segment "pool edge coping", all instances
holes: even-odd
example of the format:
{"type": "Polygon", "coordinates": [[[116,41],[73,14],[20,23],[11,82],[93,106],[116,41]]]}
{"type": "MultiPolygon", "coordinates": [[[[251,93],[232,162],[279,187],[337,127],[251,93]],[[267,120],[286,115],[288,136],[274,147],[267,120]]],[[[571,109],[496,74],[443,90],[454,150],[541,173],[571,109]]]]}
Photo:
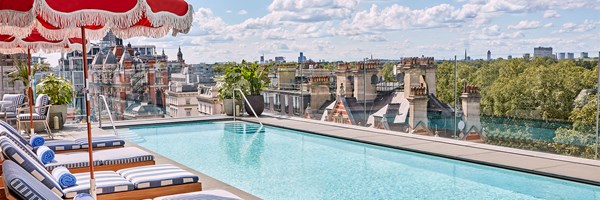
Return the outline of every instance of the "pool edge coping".
{"type": "MultiPolygon", "coordinates": [[[[346,137],[324,133],[317,130],[303,129],[299,129],[273,123],[262,121],[262,123],[271,126],[303,132],[309,133],[322,136],[334,138],[361,143],[389,148],[423,154],[433,156],[456,160],[488,166],[528,173],[570,181],[596,186],[600,186],[600,180],[598,181],[553,173],[520,167],[467,158],[445,154],[421,150],[409,147],[397,146],[371,141],[368,140],[368,137],[358,138],[346,137]]],[[[476,146],[456,144],[458,142],[467,142],[465,141],[452,140],[447,138],[442,138],[450,141],[431,140],[427,138],[413,137],[406,137],[409,136],[417,136],[411,134],[403,133],[407,135],[391,134],[385,133],[384,130],[362,130],[356,128],[364,128],[362,127],[354,127],[340,126],[338,125],[337,127],[344,129],[348,129],[364,131],[390,136],[403,137],[425,140],[436,143],[442,143],[446,144],[491,151],[495,152],[511,154],[558,161],[570,163],[578,165],[584,165],[596,167],[600,167],[600,166],[586,163],[582,163],[552,158],[541,157],[529,154],[524,154],[524,152],[512,152],[485,148],[480,146],[476,146]]],[[[331,124],[323,123],[314,123],[319,121],[309,121],[299,120],[292,118],[283,118],[283,120],[290,120],[299,122],[319,124],[319,125],[332,126],[331,124]]],[[[253,123],[257,123],[255,118],[246,118],[239,118],[240,120],[253,123]]],[[[270,116],[260,117],[263,118],[267,117],[275,119],[282,119],[270,116]]],[[[527,150],[515,149],[521,151],[529,151],[527,150]]],[[[538,154],[542,152],[534,152],[538,154]]]]}

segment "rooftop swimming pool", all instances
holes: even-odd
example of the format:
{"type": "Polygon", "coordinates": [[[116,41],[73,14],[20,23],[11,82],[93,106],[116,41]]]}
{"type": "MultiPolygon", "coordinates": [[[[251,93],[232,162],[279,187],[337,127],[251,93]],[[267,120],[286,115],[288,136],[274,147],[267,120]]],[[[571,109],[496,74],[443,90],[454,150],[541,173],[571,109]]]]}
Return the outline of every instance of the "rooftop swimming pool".
{"type": "Polygon", "coordinates": [[[202,122],[131,127],[130,132],[125,134],[132,142],[189,167],[264,199],[495,199],[600,199],[600,187],[514,171],[388,148],[332,138],[291,130],[267,126],[262,129],[255,123],[222,121],[224,122],[202,122]]]}

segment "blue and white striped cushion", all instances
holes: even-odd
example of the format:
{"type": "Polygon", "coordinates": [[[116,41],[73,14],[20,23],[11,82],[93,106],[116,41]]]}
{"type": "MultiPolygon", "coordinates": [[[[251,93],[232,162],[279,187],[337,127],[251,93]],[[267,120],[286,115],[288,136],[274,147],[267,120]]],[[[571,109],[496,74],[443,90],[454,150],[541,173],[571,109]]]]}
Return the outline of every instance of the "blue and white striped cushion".
{"type": "Polygon", "coordinates": [[[81,145],[78,143],[74,141],[70,140],[47,140],[44,145],[54,151],[73,150],[81,149],[81,145]]]}
{"type": "Polygon", "coordinates": [[[20,142],[28,145],[29,141],[25,139],[25,138],[21,136],[17,130],[9,124],[8,123],[1,120],[0,121],[0,125],[4,127],[8,132],[8,133],[13,134],[14,137],[19,139],[20,142]]]}
{"type": "MultiPolygon", "coordinates": [[[[103,194],[120,192],[129,191],[134,189],[134,185],[119,175],[118,173],[110,171],[98,171],[94,173],[96,182],[97,194],[103,194]]],[[[81,193],[89,193],[90,189],[90,180],[89,173],[80,173],[76,174],[72,174],[77,178],[77,185],[75,186],[63,189],[65,194],[65,198],[72,198],[81,193]]]]}
{"type": "Polygon", "coordinates": [[[14,194],[20,199],[47,200],[58,200],[63,198],[58,196],[50,190],[44,185],[17,164],[10,160],[8,160],[3,163],[2,167],[4,174],[4,181],[9,190],[14,194]]]}
{"type": "Polygon", "coordinates": [[[50,105],[49,104],[49,96],[45,94],[41,94],[37,97],[35,106],[36,108],[35,112],[40,116],[45,117],[46,113],[46,112],[48,108],[44,106],[50,105]]]}
{"type": "MultiPolygon", "coordinates": [[[[26,114],[20,114],[16,117],[20,118],[18,119],[23,121],[27,120],[30,120],[30,114],[28,113],[26,114]]],[[[46,119],[45,116],[40,116],[39,114],[35,113],[33,113],[31,117],[33,117],[34,120],[42,120],[46,119]]]]}
{"type": "Polygon", "coordinates": [[[0,112],[0,116],[5,116],[6,114],[7,118],[13,118],[17,116],[16,112],[0,112]]]}
{"type": "Polygon", "coordinates": [[[37,162],[41,165],[44,165],[38,159],[36,154],[29,148],[31,147],[27,145],[23,145],[19,140],[19,139],[12,134],[7,132],[3,130],[4,131],[0,131],[0,136],[3,136],[8,138],[14,142],[15,146],[23,150],[24,153],[37,162]]]}
{"type": "Polygon", "coordinates": [[[9,112],[16,112],[17,110],[17,106],[23,104],[25,95],[21,94],[5,94],[2,100],[5,101],[9,101],[12,103],[8,104],[3,104],[0,110],[4,112],[4,111],[9,112]]]}
{"type": "MultiPolygon", "coordinates": [[[[71,153],[67,153],[55,154],[55,160],[50,163],[46,164],[45,166],[47,170],[51,170],[57,167],[62,166],[63,166],[69,169],[89,167],[89,156],[87,152],[73,152],[71,153]]],[[[101,160],[94,158],[93,164],[96,166],[102,165],[103,163],[101,160]]]]}
{"type": "Polygon", "coordinates": [[[122,164],[140,162],[149,161],[154,160],[154,156],[147,152],[138,148],[132,147],[127,147],[123,148],[113,149],[100,150],[94,152],[95,159],[102,161],[103,165],[109,165],[122,164]]]}
{"type": "MultiPolygon", "coordinates": [[[[92,137],[92,147],[94,148],[111,147],[124,146],[125,142],[125,141],[121,139],[116,136],[102,136],[98,137],[92,137]]],[[[81,139],[76,139],[75,142],[79,143],[83,149],[89,148],[88,147],[88,139],[86,138],[79,138],[81,139]]]]}
{"type": "Polygon", "coordinates": [[[17,147],[12,140],[2,136],[0,139],[0,146],[5,157],[13,161],[20,166],[48,188],[49,189],[56,194],[63,197],[63,192],[60,186],[54,179],[50,173],[41,165],[37,162],[33,161],[34,159],[30,158],[23,150],[17,147]]]}
{"type": "Polygon", "coordinates": [[[155,165],[138,167],[125,169],[117,171],[120,175],[126,179],[134,184],[136,189],[152,188],[157,187],[173,185],[177,185],[196,182],[200,179],[195,175],[187,171],[173,165],[167,164],[161,165],[155,165]]]}

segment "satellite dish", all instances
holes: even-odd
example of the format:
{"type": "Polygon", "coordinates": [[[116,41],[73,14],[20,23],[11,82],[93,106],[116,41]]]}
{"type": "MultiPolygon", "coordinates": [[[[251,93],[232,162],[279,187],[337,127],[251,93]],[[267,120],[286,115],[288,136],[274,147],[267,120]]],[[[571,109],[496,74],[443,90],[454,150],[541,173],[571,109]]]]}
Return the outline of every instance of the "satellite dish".
{"type": "Polygon", "coordinates": [[[396,74],[396,80],[399,82],[404,82],[404,73],[400,73],[396,74]]]}
{"type": "Polygon", "coordinates": [[[459,120],[458,126],[459,130],[464,130],[465,126],[465,123],[461,120],[460,122],[459,120]]]}

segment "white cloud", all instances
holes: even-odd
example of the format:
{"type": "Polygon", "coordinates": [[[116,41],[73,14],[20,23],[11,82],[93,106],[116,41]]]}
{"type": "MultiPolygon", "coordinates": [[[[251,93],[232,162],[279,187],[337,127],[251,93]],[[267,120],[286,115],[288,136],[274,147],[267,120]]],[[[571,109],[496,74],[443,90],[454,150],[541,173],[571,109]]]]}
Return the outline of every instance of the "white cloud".
{"type": "Polygon", "coordinates": [[[560,17],[560,14],[555,10],[548,10],[544,12],[543,17],[546,18],[555,18],[560,17]]]}
{"type": "Polygon", "coordinates": [[[521,21],[515,25],[510,25],[509,24],[508,29],[517,30],[521,30],[536,29],[547,25],[548,24],[544,25],[539,21],[533,21],[523,20],[521,21]]]}
{"type": "MultiPolygon", "coordinates": [[[[460,4],[451,3],[415,8],[389,0],[274,0],[268,5],[266,15],[246,19],[240,23],[232,23],[227,21],[206,8],[200,8],[195,12],[194,23],[189,34],[157,39],[141,39],[134,44],[153,43],[159,48],[165,48],[168,54],[175,55],[177,45],[181,45],[187,60],[191,63],[248,59],[257,59],[262,52],[269,58],[276,56],[297,57],[298,51],[304,51],[314,59],[345,60],[359,59],[372,52],[376,57],[392,58],[411,55],[440,55],[447,56],[462,52],[466,47],[470,50],[485,52],[493,46],[494,55],[500,55],[499,51],[525,52],[531,46],[547,45],[572,48],[581,46],[581,39],[540,38],[535,31],[524,31],[531,29],[551,28],[557,33],[576,32],[586,32],[591,35],[597,34],[592,31],[600,22],[587,20],[583,22],[562,24],[551,18],[561,17],[566,18],[573,16],[572,11],[562,12],[566,10],[579,8],[592,9],[600,9],[600,0],[566,0],[562,1],[544,0],[458,0],[460,4]],[[547,19],[531,19],[529,13],[547,19]],[[529,20],[513,21],[506,24],[504,20],[525,19],[529,20]],[[372,5],[365,9],[361,7],[365,5],[372,5]]],[[[249,14],[246,10],[225,10],[230,14],[249,14]]],[[[596,48],[590,42],[586,47],[596,48]]]]}
{"type": "Polygon", "coordinates": [[[571,22],[564,23],[559,30],[555,31],[555,33],[561,33],[578,32],[580,33],[590,31],[594,29],[599,25],[600,25],[600,21],[585,20],[582,24],[578,24],[571,22]]]}

